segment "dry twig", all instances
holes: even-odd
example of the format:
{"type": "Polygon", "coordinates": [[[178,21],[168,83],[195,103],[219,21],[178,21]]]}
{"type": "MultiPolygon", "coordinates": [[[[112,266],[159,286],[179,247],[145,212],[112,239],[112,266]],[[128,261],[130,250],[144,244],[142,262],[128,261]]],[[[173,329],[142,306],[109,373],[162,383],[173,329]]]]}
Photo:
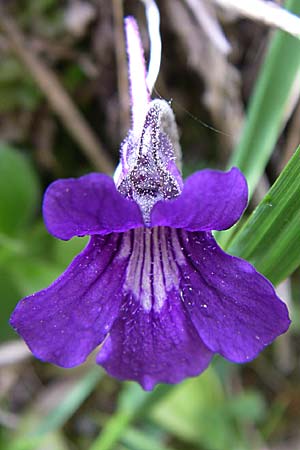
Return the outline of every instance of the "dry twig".
{"type": "Polygon", "coordinates": [[[275,27],[287,32],[292,35],[299,38],[300,36],[300,18],[281,7],[272,1],[256,0],[210,0],[212,1],[222,7],[222,8],[232,10],[241,15],[250,19],[261,22],[269,26],[275,27]]]}
{"type": "Polygon", "coordinates": [[[221,27],[216,17],[215,12],[213,8],[210,4],[205,1],[201,0],[186,0],[187,4],[193,13],[195,18],[203,29],[207,36],[216,47],[222,54],[227,55],[231,50],[231,46],[229,42],[225,36],[221,27]]]}
{"type": "Polygon", "coordinates": [[[31,357],[31,354],[27,346],[23,341],[18,340],[14,340],[6,343],[3,343],[0,347],[0,367],[7,366],[13,364],[19,363],[31,357]]]}
{"type": "Polygon", "coordinates": [[[127,63],[125,45],[123,26],[123,3],[119,0],[113,0],[112,2],[114,18],[115,42],[115,49],[117,68],[118,84],[118,88],[120,107],[120,119],[122,134],[123,134],[129,129],[130,123],[130,118],[129,103],[130,105],[129,94],[127,68],[127,63]]]}
{"type": "Polygon", "coordinates": [[[206,106],[209,110],[213,119],[213,123],[215,127],[222,131],[221,135],[223,152],[222,156],[225,160],[226,155],[234,146],[244,118],[244,114],[240,96],[240,77],[238,71],[228,62],[227,58],[211,40],[205,38],[205,33],[202,27],[199,27],[199,22],[194,19],[189,13],[183,2],[176,0],[167,0],[166,5],[167,11],[174,29],[183,45],[188,63],[193,69],[205,82],[205,90],[203,94],[203,100],[206,106]]]}
{"type": "Polygon", "coordinates": [[[30,50],[25,45],[26,40],[12,19],[8,17],[2,5],[0,5],[0,27],[6,36],[12,49],[26,67],[49,102],[52,108],[60,118],[73,137],[78,143],[86,156],[97,169],[104,172],[109,173],[113,173],[113,165],[108,157],[105,153],[98,139],[78,110],[70,97],[60,83],[54,72],[48,67],[30,50]]]}

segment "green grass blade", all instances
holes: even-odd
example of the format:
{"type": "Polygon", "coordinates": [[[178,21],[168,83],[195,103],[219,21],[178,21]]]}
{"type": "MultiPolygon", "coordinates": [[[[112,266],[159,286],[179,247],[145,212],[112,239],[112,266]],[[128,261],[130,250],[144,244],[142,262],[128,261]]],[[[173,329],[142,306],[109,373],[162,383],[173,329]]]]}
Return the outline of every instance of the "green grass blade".
{"type": "Polygon", "coordinates": [[[77,410],[84,401],[90,394],[103,376],[103,373],[99,367],[89,371],[83,378],[79,380],[58,406],[46,416],[44,420],[39,424],[36,430],[33,434],[33,437],[40,437],[59,428],[64,425],[77,410]]]}
{"type": "MultiPolygon", "coordinates": [[[[252,95],[244,128],[242,132],[240,141],[232,156],[229,166],[237,166],[242,170],[246,177],[249,185],[250,195],[253,193],[259,179],[263,173],[279,135],[281,131],[283,118],[292,88],[300,69],[300,41],[294,37],[277,30],[272,40],[267,53],[252,95]]],[[[300,14],[300,0],[287,0],[285,7],[296,14],[300,14]]]]}
{"type": "Polygon", "coordinates": [[[147,434],[143,432],[137,430],[133,428],[127,429],[123,436],[121,440],[126,446],[132,450],[174,450],[168,446],[167,447],[162,444],[148,433],[147,434]]]}
{"type": "Polygon", "coordinates": [[[117,411],[109,420],[104,429],[100,433],[88,450],[114,450],[116,444],[125,431],[133,420],[133,416],[131,412],[121,411],[117,411]]]}
{"type": "Polygon", "coordinates": [[[119,399],[119,406],[116,412],[108,421],[106,425],[88,450],[115,450],[117,442],[118,442],[135,419],[143,417],[150,408],[160,399],[170,392],[172,385],[166,385],[162,384],[157,386],[153,391],[149,392],[143,391],[141,387],[135,383],[129,383],[125,385],[119,399]]]}
{"type": "Polygon", "coordinates": [[[42,448],[55,448],[62,450],[66,448],[63,441],[59,444],[55,441],[59,441],[61,436],[59,430],[70,418],[78,409],[83,402],[93,390],[103,375],[103,371],[98,367],[85,374],[80,380],[78,380],[62,401],[56,408],[49,412],[47,416],[40,422],[36,415],[30,416],[25,414],[22,418],[22,424],[19,426],[18,435],[10,440],[6,447],[6,450],[34,450],[42,448]],[[28,420],[30,424],[30,431],[28,431],[28,420]],[[52,445],[52,441],[57,443],[52,445]]]}
{"type": "Polygon", "coordinates": [[[300,264],[300,147],[298,149],[265,197],[230,243],[228,250],[231,254],[244,258],[251,262],[256,268],[266,276],[276,285],[291,274],[300,264]]]}

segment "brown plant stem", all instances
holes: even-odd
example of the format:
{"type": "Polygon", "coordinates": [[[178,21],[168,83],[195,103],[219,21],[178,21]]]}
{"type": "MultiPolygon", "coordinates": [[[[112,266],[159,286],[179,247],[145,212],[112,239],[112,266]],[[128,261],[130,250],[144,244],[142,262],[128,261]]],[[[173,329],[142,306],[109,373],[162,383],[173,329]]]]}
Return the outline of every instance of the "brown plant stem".
{"type": "Polygon", "coordinates": [[[114,169],[113,165],[109,157],[105,153],[101,144],[89,125],[78,110],[76,106],[61,84],[55,73],[31,50],[26,47],[26,40],[16,23],[6,13],[2,5],[0,5],[0,27],[8,39],[11,48],[27,69],[47,99],[53,110],[59,117],[72,136],[94,167],[101,171],[111,174],[114,169]]]}
{"type": "Polygon", "coordinates": [[[130,104],[129,94],[127,68],[127,64],[123,26],[123,2],[119,0],[113,0],[112,4],[114,20],[114,31],[115,53],[117,68],[119,102],[120,104],[120,122],[122,135],[126,133],[130,126],[130,119],[129,102],[130,104]]]}

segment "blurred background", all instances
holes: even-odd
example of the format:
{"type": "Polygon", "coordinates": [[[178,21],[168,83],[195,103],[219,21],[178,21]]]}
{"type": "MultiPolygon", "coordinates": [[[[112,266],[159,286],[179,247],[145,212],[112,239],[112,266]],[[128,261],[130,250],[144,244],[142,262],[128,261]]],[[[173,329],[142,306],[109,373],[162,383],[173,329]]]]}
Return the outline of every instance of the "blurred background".
{"type": "MultiPolygon", "coordinates": [[[[8,325],[9,316],[19,299],[50,284],[66,267],[87,242],[85,238],[62,242],[49,236],[43,224],[41,210],[43,192],[50,182],[61,177],[76,177],[92,171],[112,172],[118,161],[120,143],[125,137],[130,124],[127,73],[123,31],[123,15],[133,14],[139,23],[147,58],[150,49],[143,4],[137,0],[69,0],[9,0],[0,2],[0,370],[0,448],[4,450],[126,450],[300,450],[300,347],[299,270],[278,287],[280,295],[288,303],[294,320],[291,329],[251,363],[241,366],[231,364],[216,356],[209,369],[200,377],[188,380],[175,387],[161,386],[152,393],[145,393],[134,383],[121,383],[107,376],[101,368],[94,365],[94,355],[80,368],[65,370],[35,360],[8,325]]],[[[161,69],[154,95],[171,101],[180,131],[185,176],[204,167],[226,169],[238,145],[248,106],[264,63],[270,42],[275,32],[261,23],[242,17],[233,11],[220,9],[212,2],[185,0],[156,0],[160,11],[163,48],[161,69]]],[[[247,214],[251,212],[266,193],[299,144],[300,128],[299,83],[294,83],[282,112],[267,166],[256,185],[247,214]]],[[[281,93],[274,87],[271,100],[281,93]]]]}

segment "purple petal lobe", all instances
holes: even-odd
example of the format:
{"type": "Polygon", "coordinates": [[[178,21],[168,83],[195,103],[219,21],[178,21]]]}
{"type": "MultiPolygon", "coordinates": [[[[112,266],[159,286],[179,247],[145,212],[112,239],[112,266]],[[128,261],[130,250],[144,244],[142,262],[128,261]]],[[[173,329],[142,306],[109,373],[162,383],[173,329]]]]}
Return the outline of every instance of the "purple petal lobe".
{"type": "Polygon", "coordinates": [[[192,231],[200,231],[223,230],[231,227],[239,218],[243,212],[247,204],[247,183],[242,173],[237,168],[233,168],[227,173],[211,170],[204,170],[196,173],[188,178],[185,183],[183,190],[180,196],[174,199],[165,201],[160,201],[153,207],[151,217],[151,225],[156,226],[160,225],[186,229],[192,231]]]}
{"type": "Polygon", "coordinates": [[[10,322],[14,329],[20,334],[36,357],[63,367],[70,367],[75,366],[83,362],[92,350],[100,344],[108,333],[117,314],[122,300],[122,289],[125,271],[128,262],[121,251],[122,245],[122,235],[116,234],[101,237],[92,237],[90,242],[84,251],[76,257],[64,274],[48,288],[21,300],[14,311],[10,322]]]}
{"type": "Polygon", "coordinates": [[[189,313],[193,323],[205,345],[212,351],[219,353],[229,360],[236,362],[244,362],[254,358],[263,348],[288,329],[290,323],[286,306],[277,296],[270,282],[255,270],[253,266],[247,262],[224,253],[217,245],[211,234],[202,232],[194,233],[183,231],[178,231],[180,243],[186,260],[184,264],[180,263],[181,271],[181,282],[182,298],[189,313]]]}
{"type": "Polygon", "coordinates": [[[153,309],[146,311],[132,296],[128,295],[124,298],[119,316],[112,328],[108,337],[98,355],[97,360],[111,375],[124,380],[136,380],[147,390],[151,390],[155,384],[160,382],[169,383],[176,383],[189,376],[195,376],[202,372],[209,364],[212,354],[203,343],[182,306],[178,293],[173,291],[166,300],[162,309],[158,313],[153,309]]]}
{"type": "Polygon", "coordinates": [[[50,185],[45,194],[43,208],[44,218],[46,226],[49,232],[60,239],[68,240],[74,236],[78,236],[98,234],[102,235],[114,232],[120,232],[144,225],[141,213],[136,203],[123,197],[116,189],[113,180],[108,175],[93,173],[76,179],[64,179],[56,181],[50,185]]]}

